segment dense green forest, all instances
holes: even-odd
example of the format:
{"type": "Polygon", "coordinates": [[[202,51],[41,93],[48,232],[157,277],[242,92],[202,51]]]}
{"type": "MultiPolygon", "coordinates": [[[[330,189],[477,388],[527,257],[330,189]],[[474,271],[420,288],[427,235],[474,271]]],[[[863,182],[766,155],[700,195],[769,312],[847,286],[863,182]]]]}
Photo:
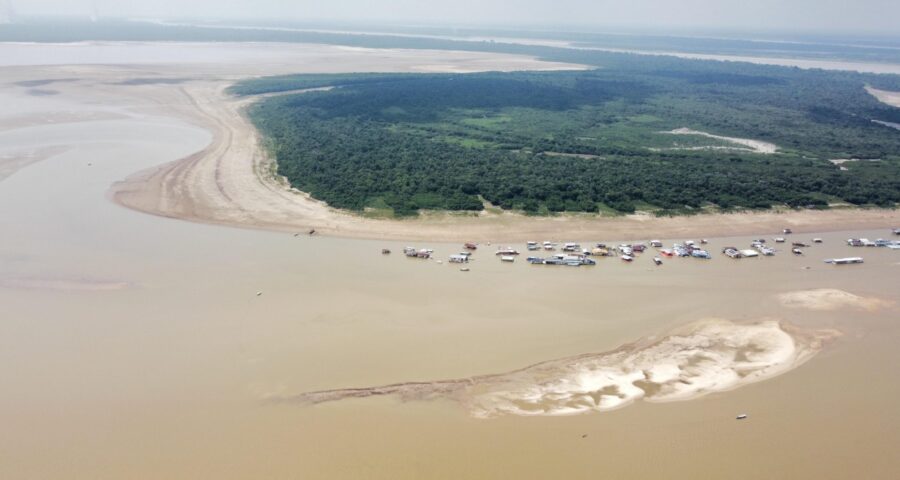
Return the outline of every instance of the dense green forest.
{"type": "Polygon", "coordinates": [[[648,210],[661,214],[695,213],[705,209],[766,208],[776,205],[822,208],[833,203],[894,206],[900,201],[900,130],[873,121],[900,123],[900,109],[881,104],[864,90],[866,84],[895,88],[897,77],[655,57],[618,59],[615,68],[543,73],[298,75],[255,79],[234,86],[233,94],[246,95],[333,85],[331,90],[266,98],[250,109],[251,118],[267,138],[279,170],[293,185],[338,208],[405,216],[423,209],[482,210],[486,201],[499,207],[539,214],[564,211],[619,213],[648,210]],[[694,135],[672,135],[669,131],[684,127],[717,135],[771,142],[779,147],[777,154],[761,154],[727,140],[694,135]],[[834,165],[829,159],[876,159],[834,165]]]}

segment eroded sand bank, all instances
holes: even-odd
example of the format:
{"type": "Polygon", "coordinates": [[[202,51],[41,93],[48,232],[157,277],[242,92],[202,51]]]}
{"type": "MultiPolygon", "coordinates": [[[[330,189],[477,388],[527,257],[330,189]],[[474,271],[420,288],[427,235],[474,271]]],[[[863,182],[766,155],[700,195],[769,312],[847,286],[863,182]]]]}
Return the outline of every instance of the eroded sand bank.
{"type": "Polygon", "coordinates": [[[364,388],[354,388],[311,392],[275,400],[315,403],[381,395],[397,395],[406,400],[426,399],[438,397],[454,398],[467,406],[473,416],[483,418],[501,415],[567,415],[615,409],[641,399],[660,402],[692,399],[706,394],[728,390],[784,373],[800,365],[820,350],[825,342],[838,336],[838,331],[801,329],[770,320],[747,324],[711,319],[690,324],[655,341],[644,339],[609,352],[595,353],[545,362],[507,373],[451,380],[407,383],[364,388]]]}

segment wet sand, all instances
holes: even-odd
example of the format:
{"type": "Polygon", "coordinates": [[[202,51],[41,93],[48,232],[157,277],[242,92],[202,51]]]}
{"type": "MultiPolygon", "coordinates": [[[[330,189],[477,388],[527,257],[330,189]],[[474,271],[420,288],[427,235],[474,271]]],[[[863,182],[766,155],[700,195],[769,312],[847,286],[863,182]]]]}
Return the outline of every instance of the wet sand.
{"type": "MultiPolygon", "coordinates": [[[[222,108],[193,91],[215,92],[234,77],[259,67],[238,56],[240,65],[28,66],[4,68],[0,90],[0,159],[59,147],[55,154],[21,167],[0,182],[0,378],[4,393],[0,398],[0,478],[387,478],[774,478],[890,478],[900,465],[893,451],[900,440],[900,418],[891,414],[900,392],[896,282],[900,271],[900,253],[884,248],[845,247],[848,236],[886,237],[891,223],[869,230],[793,234],[792,239],[824,238],[800,258],[783,251],[771,258],[731,260],[718,255],[713,260],[673,259],[656,268],[646,254],[630,264],[609,257],[590,269],[500,263],[487,246],[480,247],[467,273],[445,261],[462,246],[457,242],[414,242],[435,249],[436,261],[407,259],[398,253],[409,241],[312,236],[180,221],[119,207],[107,197],[110,185],[136,172],[181,159],[217,144],[210,120],[197,113],[222,108]],[[537,387],[550,394],[541,406],[584,405],[593,389],[570,381],[589,360],[591,373],[619,366],[609,354],[635,344],[689,353],[694,342],[671,343],[674,332],[695,340],[697,331],[707,338],[739,339],[717,344],[718,358],[752,362],[742,347],[764,347],[754,369],[779,364],[775,375],[710,390],[685,401],[641,401],[579,415],[520,415],[508,409],[537,387]],[[409,398],[387,395],[320,403],[274,402],[311,392],[484,376],[500,379],[471,394],[409,398]],[[40,86],[60,93],[34,97],[20,81],[61,80],[40,86]],[[826,266],[824,258],[863,255],[863,265],[826,266]],[[809,349],[810,333],[835,331],[841,334],[809,349]],[[806,354],[782,357],[789,342],[806,354]],[[20,118],[49,118],[55,121],[15,123],[20,118]],[[127,81],[151,77],[163,83],[127,81]]],[[[604,232],[552,231],[550,239],[615,242],[625,237],[612,229],[604,232]]],[[[781,232],[761,222],[750,236],[710,238],[710,252],[781,232]]],[[[350,52],[345,68],[370,68],[385,61],[380,52],[350,52]]],[[[207,170],[188,170],[182,188],[219,188],[201,179],[207,170]]],[[[408,65],[439,65],[456,57],[389,57],[408,65]]],[[[730,368],[715,368],[694,379],[725,378],[730,368]]],[[[662,389],[642,382],[648,400],[662,389]]],[[[684,240],[679,232],[664,242],[684,240]]]]}

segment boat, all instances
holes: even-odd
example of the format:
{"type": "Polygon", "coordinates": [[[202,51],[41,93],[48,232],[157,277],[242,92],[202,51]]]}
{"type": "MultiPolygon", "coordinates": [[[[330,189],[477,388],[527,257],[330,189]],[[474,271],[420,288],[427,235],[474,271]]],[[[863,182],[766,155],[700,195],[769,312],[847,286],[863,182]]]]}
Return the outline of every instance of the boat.
{"type": "Polygon", "coordinates": [[[509,255],[504,255],[500,257],[500,258],[502,262],[514,262],[515,258],[515,256],[509,255]]]}
{"type": "Polygon", "coordinates": [[[777,237],[773,240],[777,243],[783,243],[787,240],[783,237],[777,237]]]}
{"type": "Polygon", "coordinates": [[[747,414],[740,414],[735,418],[738,420],[743,420],[749,417],[748,416],[747,414]]]}
{"type": "Polygon", "coordinates": [[[563,251],[569,252],[573,252],[578,251],[581,249],[580,245],[576,243],[566,243],[564,246],[563,251]]]}
{"type": "Polygon", "coordinates": [[[847,257],[845,258],[826,259],[825,263],[837,265],[850,264],[859,264],[863,263],[863,257],[847,257]]]}
{"type": "Polygon", "coordinates": [[[461,268],[460,269],[461,272],[467,272],[471,270],[467,267],[463,267],[461,268]]]}
{"type": "Polygon", "coordinates": [[[744,250],[740,250],[739,252],[742,257],[758,257],[760,253],[755,250],[751,249],[746,249],[744,250]]]}
{"type": "Polygon", "coordinates": [[[634,252],[641,252],[645,251],[646,247],[644,244],[633,244],[631,247],[634,252]]]}
{"type": "Polygon", "coordinates": [[[589,266],[593,266],[597,264],[597,262],[591,258],[583,257],[580,260],[581,264],[584,265],[589,266]]]}
{"type": "Polygon", "coordinates": [[[676,254],[671,250],[667,249],[661,249],[659,253],[664,256],[668,257],[672,257],[676,254]]]}
{"type": "Polygon", "coordinates": [[[650,246],[656,248],[661,248],[663,245],[661,241],[659,240],[650,240],[650,246]]]}
{"type": "Polygon", "coordinates": [[[527,244],[527,249],[530,251],[534,251],[539,249],[537,242],[532,241],[528,241],[527,244]]]}
{"type": "Polygon", "coordinates": [[[806,244],[802,242],[793,242],[792,245],[794,247],[802,248],[806,248],[810,246],[809,244],[806,244]]]}
{"type": "Polygon", "coordinates": [[[495,254],[496,255],[508,256],[519,255],[518,251],[510,247],[505,247],[507,248],[499,248],[495,254]]]}
{"type": "Polygon", "coordinates": [[[551,251],[555,250],[555,244],[549,241],[545,241],[544,243],[543,241],[543,246],[544,250],[551,251]]]}
{"type": "Polygon", "coordinates": [[[737,259],[742,257],[741,253],[737,248],[733,247],[725,247],[722,251],[722,253],[731,258],[737,259]]]}
{"type": "Polygon", "coordinates": [[[801,255],[804,253],[798,248],[793,248],[792,251],[795,255],[801,255]]]}
{"type": "Polygon", "coordinates": [[[630,255],[625,254],[620,257],[623,261],[630,262],[633,260],[633,257],[630,255]]]}
{"type": "Polygon", "coordinates": [[[792,230],[790,228],[787,228],[783,229],[783,234],[788,235],[788,234],[792,234],[792,230]]]}
{"type": "Polygon", "coordinates": [[[708,240],[706,239],[701,239],[700,242],[702,244],[708,244],[708,240]]]}
{"type": "Polygon", "coordinates": [[[823,239],[821,238],[813,238],[812,241],[814,243],[823,243],[823,239]]]}
{"type": "Polygon", "coordinates": [[[691,256],[695,258],[710,259],[712,258],[708,252],[708,251],[700,249],[696,249],[691,252],[691,256]]]}
{"type": "Polygon", "coordinates": [[[449,260],[452,263],[466,263],[469,261],[469,257],[467,255],[457,254],[455,255],[450,255],[449,260]]]}
{"type": "Polygon", "coordinates": [[[475,250],[477,249],[477,245],[475,243],[471,242],[468,242],[464,244],[464,248],[468,250],[475,250]]]}
{"type": "Polygon", "coordinates": [[[528,263],[533,264],[544,264],[544,259],[539,257],[538,257],[531,256],[527,258],[528,263]]]}
{"type": "Polygon", "coordinates": [[[663,262],[662,261],[659,257],[653,257],[653,261],[657,266],[662,265],[663,262]]]}
{"type": "Polygon", "coordinates": [[[385,255],[390,254],[391,254],[391,250],[386,248],[383,248],[381,251],[381,253],[385,255]]]}

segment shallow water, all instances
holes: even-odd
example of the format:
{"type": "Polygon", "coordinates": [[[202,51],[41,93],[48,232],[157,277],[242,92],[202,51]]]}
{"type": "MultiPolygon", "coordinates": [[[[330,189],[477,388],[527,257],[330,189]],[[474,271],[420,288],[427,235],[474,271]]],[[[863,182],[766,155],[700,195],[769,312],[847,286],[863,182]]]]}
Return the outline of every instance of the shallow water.
{"type": "MultiPolygon", "coordinates": [[[[141,214],[114,205],[105,196],[110,185],[133,172],[192,153],[210,141],[207,133],[178,120],[149,114],[143,105],[65,96],[24,97],[23,87],[3,87],[0,96],[11,108],[0,115],[108,110],[127,118],[76,121],[0,130],[0,157],[49,146],[67,146],[63,152],[27,166],[0,181],[0,419],[0,478],[575,478],[664,476],[668,478],[889,478],[900,466],[893,451],[900,442],[900,416],[891,413],[900,391],[897,308],[814,310],[784,307],[776,295],[789,291],[831,287],[864,296],[897,301],[900,252],[879,248],[851,249],[842,243],[848,236],[884,237],[889,231],[821,233],[824,243],[795,258],[786,246],[776,257],[734,261],[718,255],[712,260],[672,259],[655,268],[647,254],[630,264],[609,257],[594,267],[569,268],[502,263],[483,245],[465,273],[444,260],[461,245],[431,243],[440,262],[403,258],[404,243],[315,237],[202,225],[141,214]],[[845,334],[796,370],[757,383],[687,401],[660,403],[639,402],[613,411],[561,417],[502,415],[480,420],[452,397],[405,402],[394,396],[346,400],[311,406],[269,400],[317,390],[466,377],[514,371],[542,362],[607,351],[707,318],[746,322],[777,318],[806,329],[839,329],[845,334]],[[823,258],[864,255],[866,264],[840,267],[823,264],[823,258]],[[739,412],[751,415],[743,422],[733,420],[739,412]]],[[[751,237],[711,239],[709,250],[749,243],[751,237]]],[[[559,239],[587,242],[616,239],[559,239]]]]}

